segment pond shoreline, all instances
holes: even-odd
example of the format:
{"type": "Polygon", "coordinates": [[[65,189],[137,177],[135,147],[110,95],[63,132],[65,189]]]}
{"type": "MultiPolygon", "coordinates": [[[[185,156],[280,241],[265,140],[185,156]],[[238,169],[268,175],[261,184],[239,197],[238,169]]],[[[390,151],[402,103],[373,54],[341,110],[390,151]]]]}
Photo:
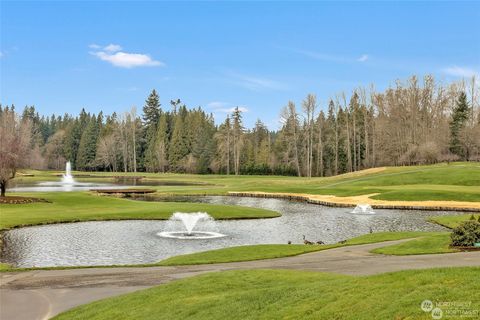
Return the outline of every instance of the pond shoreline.
{"type": "Polygon", "coordinates": [[[264,198],[280,199],[300,201],[304,201],[308,203],[332,207],[351,207],[359,204],[366,203],[370,204],[372,208],[377,209],[417,210],[434,211],[446,211],[469,212],[480,212],[480,203],[475,202],[469,203],[465,202],[447,201],[398,201],[380,200],[369,198],[378,194],[372,194],[357,196],[341,197],[329,195],[316,195],[306,194],[284,193],[252,192],[228,192],[229,196],[241,197],[264,198]]]}

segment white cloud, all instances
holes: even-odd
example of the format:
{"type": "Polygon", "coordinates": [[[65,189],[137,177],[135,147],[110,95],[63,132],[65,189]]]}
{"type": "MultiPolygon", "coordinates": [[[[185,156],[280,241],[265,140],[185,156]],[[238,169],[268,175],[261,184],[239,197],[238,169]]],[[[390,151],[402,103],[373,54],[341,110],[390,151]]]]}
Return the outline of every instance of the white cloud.
{"type": "Polygon", "coordinates": [[[479,72],[476,70],[471,68],[465,67],[454,66],[450,67],[447,67],[442,70],[445,74],[456,77],[460,77],[469,78],[475,76],[475,77],[479,77],[479,72]]]}
{"type": "Polygon", "coordinates": [[[361,55],[359,58],[355,59],[354,58],[336,54],[330,54],[311,51],[298,49],[294,49],[284,48],[286,49],[293,52],[312,58],[317,60],[329,62],[342,63],[364,62],[368,60],[370,58],[369,55],[365,54],[361,55]]]}
{"type": "Polygon", "coordinates": [[[97,57],[102,60],[110,63],[115,66],[125,68],[161,66],[166,66],[163,62],[155,60],[148,55],[149,54],[131,53],[123,52],[121,46],[113,44],[108,45],[103,48],[95,44],[93,44],[88,47],[97,50],[89,53],[97,57]]]}
{"type": "MultiPolygon", "coordinates": [[[[225,108],[214,110],[218,112],[231,113],[235,111],[236,107],[233,107],[229,108],[225,108]]],[[[245,107],[239,106],[238,108],[240,112],[244,112],[244,113],[249,111],[249,109],[245,107]]]]}
{"type": "Polygon", "coordinates": [[[217,101],[213,101],[208,103],[207,102],[207,107],[214,109],[224,108],[231,104],[225,102],[217,101]]]}
{"type": "Polygon", "coordinates": [[[119,45],[114,44],[110,44],[103,48],[104,50],[110,52],[115,52],[123,50],[121,49],[123,48],[119,45]]]}
{"type": "MultiPolygon", "coordinates": [[[[235,110],[236,106],[233,106],[231,103],[219,101],[212,101],[206,105],[208,108],[213,109],[214,112],[231,113],[235,110]]],[[[243,106],[238,106],[238,109],[242,112],[247,112],[249,111],[247,107],[243,106]]]]}
{"type": "Polygon", "coordinates": [[[91,44],[90,43],[89,48],[94,49],[99,49],[102,47],[99,45],[95,44],[91,44]]]}
{"type": "Polygon", "coordinates": [[[366,54],[364,54],[360,56],[357,60],[359,62],[364,62],[368,60],[369,58],[370,57],[366,54]]]}

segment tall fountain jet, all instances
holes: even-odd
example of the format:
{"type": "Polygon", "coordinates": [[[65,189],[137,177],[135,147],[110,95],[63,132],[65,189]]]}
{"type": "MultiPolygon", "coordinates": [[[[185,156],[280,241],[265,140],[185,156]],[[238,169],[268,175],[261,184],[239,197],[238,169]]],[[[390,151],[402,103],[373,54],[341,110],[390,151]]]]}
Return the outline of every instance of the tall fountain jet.
{"type": "Polygon", "coordinates": [[[67,163],[66,161],[66,171],[62,178],[62,183],[67,184],[74,184],[75,182],[71,173],[71,164],[69,160],[67,163]]]}

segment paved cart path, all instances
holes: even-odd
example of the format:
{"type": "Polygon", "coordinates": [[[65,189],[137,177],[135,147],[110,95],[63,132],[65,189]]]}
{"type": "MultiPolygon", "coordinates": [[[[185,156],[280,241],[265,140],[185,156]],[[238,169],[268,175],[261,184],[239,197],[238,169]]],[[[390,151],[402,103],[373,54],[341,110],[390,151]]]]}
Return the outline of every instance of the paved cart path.
{"type": "Polygon", "coordinates": [[[369,253],[373,249],[406,241],[400,240],[364,245],[350,246],[315,252],[292,257],[231,263],[170,267],[97,268],[58,270],[40,270],[24,272],[0,273],[0,319],[19,320],[48,319],[59,313],[74,307],[97,300],[130,292],[169,282],[178,279],[209,272],[244,269],[287,269],[332,272],[349,275],[367,275],[404,270],[443,267],[480,266],[480,252],[464,252],[444,254],[404,256],[388,256],[369,253]]]}

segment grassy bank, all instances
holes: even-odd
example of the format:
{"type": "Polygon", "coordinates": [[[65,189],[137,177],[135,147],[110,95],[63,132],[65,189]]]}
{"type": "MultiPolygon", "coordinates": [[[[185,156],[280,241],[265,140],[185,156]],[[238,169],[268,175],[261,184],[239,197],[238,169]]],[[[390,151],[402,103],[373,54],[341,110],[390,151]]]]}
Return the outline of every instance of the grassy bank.
{"type": "MultiPolygon", "coordinates": [[[[449,239],[449,232],[380,232],[360,236],[348,240],[344,243],[323,245],[281,244],[247,245],[225,248],[176,256],[151,264],[99,266],[103,268],[112,267],[141,267],[164,266],[191,265],[236,262],[278,258],[293,256],[345,246],[366,244],[405,239],[413,239],[400,245],[387,246],[373,251],[376,253],[396,255],[402,255],[432,253],[445,253],[454,251],[444,246],[446,239],[449,239]]],[[[59,267],[37,268],[14,268],[6,264],[0,264],[0,272],[38,270],[36,269],[51,270],[83,268],[81,267],[59,267]]],[[[82,267],[85,268],[92,268],[96,266],[82,267]]]]}
{"type": "Polygon", "coordinates": [[[455,252],[459,251],[450,247],[450,232],[441,232],[439,233],[425,233],[425,235],[421,236],[410,241],[394,245],[384,247],[376,249],[371,252],[379,254],[396,255],[406,255],[429,254],[435,254],[455,252]]]}
{"type": "Polygon", "coordinates": [[[377,253],[403,255],[407,254],[438,253],[453,252],[444,246],[444,241],[449,239],[449,232],[438,233],[432,232],[380,232],[360,236],[348,240],[343,244],[317,245],[295,245],[281,244],[240,246],[176,256],[164,260],[156,264],[165,266],[221,263],[268,259],[292,256],[344,246],[366,244],[387,241],[415,238],[415,239],[399,245],[385,247],[374,251],[377,253]]]}
{"type": "Polygon", "coordinates": [[[52,203],[13,204],[9,205],[1,205],[0,229],[5,229],[22,226],[66,222],[102,220],[149,219],[168,219],[172,213],[177,211],[188,212],[195,212],[202,211],[207,212],[216,219],[263,218],[267,218],[279,216],[278,212],[248,207],[194,203],[168,202],[155,202],[137,201],[119,198],[97,196],[86,192],[52,192],[48,193],[32,193],[31,196],[43,198],[52,203]]]}
{"type": "MultiPolygon", "coordinates": [[[[161,193],[178,194],[225,194],[229,191],[250,191],[296,193],[300,193],[324,195],[351,196],[379,193],[373,198],[383,200],[402,200],[406,201],[421,200],[480,202],[480,163],[453,163],[424,166],[392,167],[371,169],[332,177],[321,178],[310,178],[267,176],[237,176],[215,175],[165,174],[141,173],[113,173],[104,172],[88,173],[103,181],[109,181],[104,177],[123,175],[140,175],[152,180],[165,181],[179,181],[185,183],[196,183],[197,185],[174,186],[155,186],[161,193]],[[205,185],[198,185],[199,182],[205,185]]],[[[46,171],[29,171],[36,176],[21,178],[27,181],[36,181],[57,179],[58,172],[46,171]]]]}
{"type": "MultiPolygon", "coordinates": [[[[464,215],[444,216],[439,216],[430,218],[429,220],[436,223],[451,229],[456,227],[460,222],[468,220],[471,218],[472,214],[462,214],[464,215]]],[[[474,214],[475,219],[479,220],[480,214],[474,214]]]]}
{"type": "Polygon", "coordinates": [[[164,260],[156,264],[162,266],[185,265],[205,264],[234,262],[276,258],[292,256],[329,249],[341,246],[337,244],[327,245],[279,244],[267,244],[263,245],[252,245],[232,247],[189,254],[176,256],[164,260]]]}
{"type": "Polygon", "coordinates": [[[451,268],[405,271],[365,277],[356,277],[312,272],[276,270],[234,271],[208,274],[117,297],[106,299],[73,309],[54,318],[58,320],[89,319],[93,320],[114,319],[202,319],[352,319],[358,320],[383,319],[431,319],[431,315],[421,310],[420,305],[426,299],[436,302],[461,301],[471,301],[470,310],[474,311],[480,309],[480,296],[478,275],[480,268],[451,268]]]}

